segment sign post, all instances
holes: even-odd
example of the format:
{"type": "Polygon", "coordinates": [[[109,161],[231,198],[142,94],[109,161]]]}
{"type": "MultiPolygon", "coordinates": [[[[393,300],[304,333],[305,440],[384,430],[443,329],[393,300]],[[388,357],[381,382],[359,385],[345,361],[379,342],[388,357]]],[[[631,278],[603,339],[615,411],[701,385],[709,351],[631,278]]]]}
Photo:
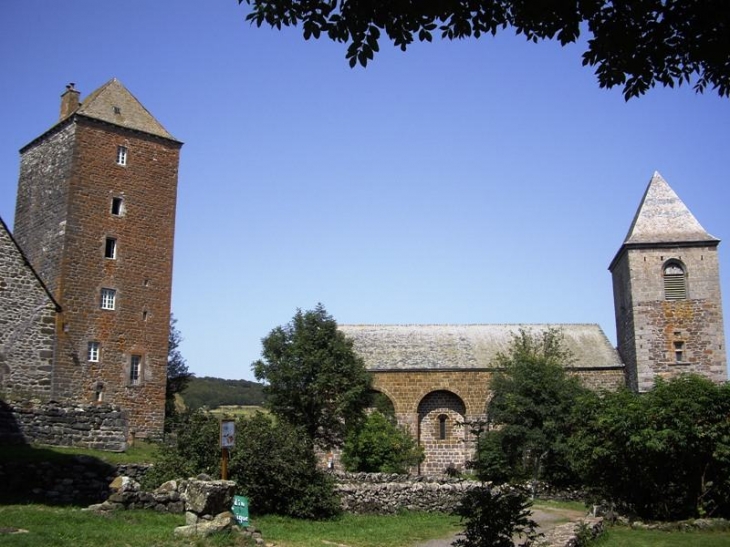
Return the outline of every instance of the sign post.
{"type": "Polygon", "coordinates": [[[227,480],[228,476],[228,465],[229,449],[235,445],[235,421],[231,419],[222,419],[220,427],[220,446],[222,451],[221,470],[221,476],[222,480],[227,480]]]}

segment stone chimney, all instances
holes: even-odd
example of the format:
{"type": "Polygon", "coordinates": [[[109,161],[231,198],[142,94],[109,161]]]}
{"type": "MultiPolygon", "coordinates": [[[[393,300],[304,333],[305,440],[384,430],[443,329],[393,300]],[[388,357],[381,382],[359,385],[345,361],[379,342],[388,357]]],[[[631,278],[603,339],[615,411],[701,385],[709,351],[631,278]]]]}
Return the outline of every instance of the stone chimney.
{"type": "Polygon", "coordinates": [[[79,99],[80,93],[75,88],[75,83],[69,83],[66,87],[66,91],[61,96],[61,101],[60,120],[63,120],[77,110],[80,105],[79,99]]]}

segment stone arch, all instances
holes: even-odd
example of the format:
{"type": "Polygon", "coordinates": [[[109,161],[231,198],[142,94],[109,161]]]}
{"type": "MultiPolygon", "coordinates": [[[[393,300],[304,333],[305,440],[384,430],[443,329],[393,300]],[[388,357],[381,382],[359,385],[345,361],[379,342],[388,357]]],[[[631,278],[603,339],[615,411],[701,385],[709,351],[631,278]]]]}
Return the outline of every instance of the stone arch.
{"type": "Polygon", "coordinates": [[[672,258],[665,261],[662,267],[662,273],[664,289],[664,300],[683,300],[687,299],[687,267],[683,262],[676,258],[672,258]]]}
{"type": "Polygon", "coordinates": [[[395,401],[393,397],[383,389],[377,388],[372,388],[370,391],[370,396],[369,409],[377,409],[386,414],[395,416],[396,412],[395,401]]]}
{"type": "Polygon", "coordinates": [[[417,411],[418,423],[418,442],[424,448],[425,458],[419,469],[419,473],[432,474],[440,474],[450,467],[463,470],[467,457],[465,428],[459,425],[466,418],[466,406],[462,398],[453,392],[445,390],[436,390],[428,393],[420,400],[417,411]]]}

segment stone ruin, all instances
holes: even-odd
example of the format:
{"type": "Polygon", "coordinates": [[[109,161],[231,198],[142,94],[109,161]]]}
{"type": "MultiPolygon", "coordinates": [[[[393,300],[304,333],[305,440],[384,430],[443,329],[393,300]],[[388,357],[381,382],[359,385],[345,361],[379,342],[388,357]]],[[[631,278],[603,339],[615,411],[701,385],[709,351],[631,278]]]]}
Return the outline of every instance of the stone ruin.
{"type": "Polygon", "coordinates": [[[264,545],[261,533],[253,527],[241,528],[237,525],[234,516],[230,511],[237,484],[233,481],[213,480],[206,476],[202,475],[193,479],[168,481],[151,492],[143,491],[138,482],[129,477],[123,476],[116,477],[110,486],[112,493],[104,502],[89,506],[87,510],[99,512],[132,509],[150,509],[162,512],[185,514],[185,525],[175,528],[174,534],[179,537],[208,536],[216,533],[236,531],[253,539],[257,545],[264,545]]]}

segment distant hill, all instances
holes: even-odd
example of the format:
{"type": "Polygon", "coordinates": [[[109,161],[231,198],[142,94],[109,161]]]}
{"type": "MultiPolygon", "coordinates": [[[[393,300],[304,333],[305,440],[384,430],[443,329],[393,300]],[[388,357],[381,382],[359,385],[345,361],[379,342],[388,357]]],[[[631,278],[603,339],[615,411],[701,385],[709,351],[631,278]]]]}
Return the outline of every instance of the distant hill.
{"type": "Polygon", "coordinates": [[[232,380],[210,377],[193,377],[188,386],[181,394],[186,408],[195,409],[205,406],[210,409],[215,409],[222,405],[262,405],[264,401],[263,388],[262,384],[246,380],[232,380]]]}

